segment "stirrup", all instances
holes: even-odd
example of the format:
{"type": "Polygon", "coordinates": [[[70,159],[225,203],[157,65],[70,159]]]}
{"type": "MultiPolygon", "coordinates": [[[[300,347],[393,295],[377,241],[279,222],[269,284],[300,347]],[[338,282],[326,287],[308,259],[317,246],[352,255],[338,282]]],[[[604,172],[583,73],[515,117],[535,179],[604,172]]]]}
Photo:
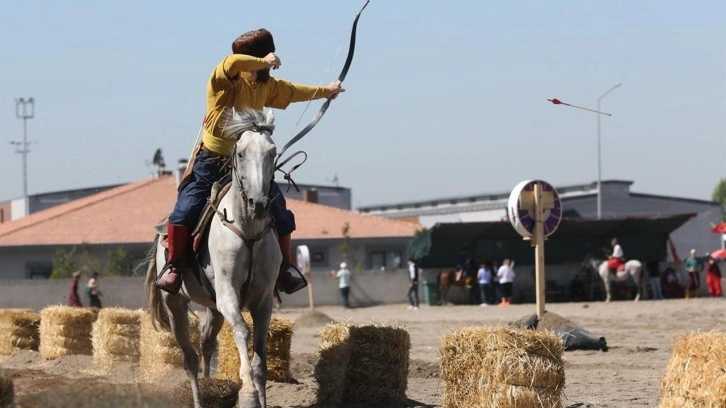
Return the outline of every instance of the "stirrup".
{"type": "Polygon", "coordinates": [[[160,280],[172,270],[173,264],[167,263],[162,270],[155,282],[155,286],[161,290],[173,295],[177,294],[180,290],[182,285],[182,271],[180,268],[176,268],[177,270],[176,274],[178,275],[177,282],[174,286],[165,286],[160,284],[160,280]]]}
{"type": "Polygon", "coordinates": [[[281,265],[280,272],[277,282],[277,286],[280,291],[288,294],[292,294],[308,286],[308,282],[307,281],[297,266],[288,261],[284,261],[281,265]],[[287,288],[281,287],[282,274],[285,273],[289,273],[294,280],[296,278],[292,272],[289,272],[291,267],[294,270],[300,278],[296,284],[296,285],[291,288],[287,288]]]}

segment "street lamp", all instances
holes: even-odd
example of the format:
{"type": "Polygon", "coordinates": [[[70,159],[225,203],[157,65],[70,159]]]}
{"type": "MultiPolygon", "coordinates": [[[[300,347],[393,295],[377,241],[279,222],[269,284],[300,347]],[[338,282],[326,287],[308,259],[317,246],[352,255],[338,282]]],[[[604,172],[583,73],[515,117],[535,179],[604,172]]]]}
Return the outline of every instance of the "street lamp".
{"type": "MultiPolygon", "coordinates": [[[[602,212],[601,176],[601,119],[601,115],[597,115],[597,151],[598,167],[597,190],[597,218],[600,219],[602,212]]],[[[609,89],[597,99],[597,111],[600,111],[601,100],[613,91],[622,85],[621,83],[617,83],[609,89]]]]}
{"type": "Polygon", "coordinates": [[[16,116],[21,119],[23,119],[23,138],[22,142],[14,141],[10,143],[19,147],[16,152],[22,154],[23,176],[23,193],[25,212],[24,216],[29,216],[29,200],[27,182],[27,154],[29,153],[27,137],[27,119],[32,119],[34,116],[34,98],[31,97],[27,99],[21,98],[16,99],[16,116]]]}

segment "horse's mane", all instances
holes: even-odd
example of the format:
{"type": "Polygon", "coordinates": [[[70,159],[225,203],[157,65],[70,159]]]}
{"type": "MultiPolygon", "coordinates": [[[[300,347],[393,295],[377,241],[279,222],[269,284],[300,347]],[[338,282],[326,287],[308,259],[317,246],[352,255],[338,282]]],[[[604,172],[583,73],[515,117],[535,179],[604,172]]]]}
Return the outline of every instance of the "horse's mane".
{"type": "Polygon", "coordinates": [[[220,125],[222,138],[227,139],[237,140],[240,134],[249,130],[273,132],[275,127],[274,122],[267,124],[265,114],[261,111],[250,109],[246,109],[239,111],[232,109],[225,109],[222,113],[219,121],[220,125]]]}

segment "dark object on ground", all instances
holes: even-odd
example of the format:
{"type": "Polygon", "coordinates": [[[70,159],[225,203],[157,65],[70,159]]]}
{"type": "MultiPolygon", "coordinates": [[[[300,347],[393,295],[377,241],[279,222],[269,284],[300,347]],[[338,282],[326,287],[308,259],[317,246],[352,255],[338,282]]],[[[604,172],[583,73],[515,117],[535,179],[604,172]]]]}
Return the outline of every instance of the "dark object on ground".
{"type": "Polygon", "coordinates": [[[539,320],[536,314],[525,316],[509,325],[527,329],[548,330],[553,331],[556,335],[562,339],[566,350],[598,350],[607,351],[608,347],[605,338],[601,336],[594,335],[578,326],[572,322],[554,313],[549,312],[545,312],[539,320]]]}
{"type": "Polygon", "coordinates": [[[601,336],[599,337],[595,336],[583,329],[566,326],[559,328],[553,329],[554,333],[563,340],[566,352],[568,350],[597,350],[608,351],[608,347],[605,338],[601,336]]]}

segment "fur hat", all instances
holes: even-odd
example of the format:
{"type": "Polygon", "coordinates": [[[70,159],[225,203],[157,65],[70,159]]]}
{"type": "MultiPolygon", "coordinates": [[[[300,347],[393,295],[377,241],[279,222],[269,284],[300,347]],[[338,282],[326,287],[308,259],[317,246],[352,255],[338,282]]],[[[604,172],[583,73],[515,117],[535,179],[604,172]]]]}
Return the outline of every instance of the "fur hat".
{"type": "Polygon", "coordinates": [[[275,51],[274,41],[272,35],[268,30],[261,28],[261,29],[250,31],[243,34],[233,41],[232,46],[232,50],[234,54],[243,54],[261,58],[275,51]]]}

